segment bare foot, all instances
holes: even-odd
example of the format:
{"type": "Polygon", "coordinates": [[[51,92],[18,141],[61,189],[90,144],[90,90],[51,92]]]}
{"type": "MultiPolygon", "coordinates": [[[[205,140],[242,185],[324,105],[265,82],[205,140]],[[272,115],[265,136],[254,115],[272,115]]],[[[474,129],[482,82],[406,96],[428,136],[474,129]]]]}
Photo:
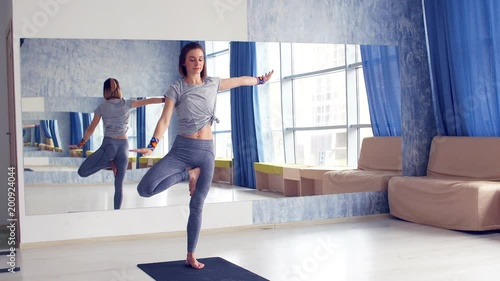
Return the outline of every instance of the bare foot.
{"type": "Polygon", "coordinates": [[[115,162],[114,161],[113,159],[111,162],[111,168],[113,172],[115,177],[116,177],[117,173],[117,167],[115,162]]]}
{"type": "Polygon", "coordinates": [[[195,269],[200,269],[204,268],[205,264],[198,262],[194,256],[194,254],[188,254],[185,262],[187,266],[188,265],[195,269]]]}
{"type": "Polygon", "coordinates": [[[195,191],[198,178],[200,174],[201,170],[198,166],[197,168],[192,169],[188,172],[189,174],[189,186],[190,196],[192,196],[193,195],[195,191]]]}

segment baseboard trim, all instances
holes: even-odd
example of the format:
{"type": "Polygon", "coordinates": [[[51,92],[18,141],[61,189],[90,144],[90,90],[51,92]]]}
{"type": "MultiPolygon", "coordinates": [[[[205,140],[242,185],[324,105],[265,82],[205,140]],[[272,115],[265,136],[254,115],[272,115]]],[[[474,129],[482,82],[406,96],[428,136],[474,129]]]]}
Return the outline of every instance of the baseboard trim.
{"type": "MultiPolygon", "coordinates": [[[[161,238],[181,237],[186,236],[186,231],[175,231],[171,232],[155,233],[104,237],[93,238],[75,239],[58,241],[23,243],[20,245],[20,249],[24,249],[43,248],[61,246],[73,245],[90,244],[121,241],[154,239],[161,238]]],[[[302,226],[320,225],[325,224],[348,222],[368,220],[393,217],[389,214],[377,214],[373,215],[361,216],[355,217],[335,218],[323,220],[318,220],[302,221],[273,224],[257,224],[244,226],[228,227],[209,229],[202,229],[201,234],[206,235],[233,232],[239,232],[247,230],[264,229],[269,229],[288,228],[302,226]]]]}

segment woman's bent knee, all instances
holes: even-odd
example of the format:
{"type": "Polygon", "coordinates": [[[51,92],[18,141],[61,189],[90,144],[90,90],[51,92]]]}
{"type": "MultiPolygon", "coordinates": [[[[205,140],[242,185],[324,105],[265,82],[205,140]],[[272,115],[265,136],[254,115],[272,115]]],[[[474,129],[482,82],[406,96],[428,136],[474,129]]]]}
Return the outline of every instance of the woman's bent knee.
{"type": "Polygon", "coordinates": [[[154,195],[153,194],[150,190],[148,190],[143,188],[142,189],[139,185],[137,189],[139,195],[142,197],[144,197],[148,198],[154,195]]]}
{"type": "Polygon", "coordinates": [[[83,171],[79,169],[77,172],[80,177],[87,177],[91,174],[90,173],[83,171]]]}

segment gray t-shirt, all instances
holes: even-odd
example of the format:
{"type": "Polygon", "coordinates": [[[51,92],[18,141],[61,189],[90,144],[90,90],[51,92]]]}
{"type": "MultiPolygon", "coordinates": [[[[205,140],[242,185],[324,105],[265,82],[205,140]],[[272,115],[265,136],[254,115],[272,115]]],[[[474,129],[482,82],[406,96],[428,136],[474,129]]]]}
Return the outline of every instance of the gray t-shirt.
{"type": "Polygon", "coordinates": [[[95,109],[94,113],[98,114],[102,117],[104,128],[104,137],[117,137],[126,134],[128,127],[129,118],[132,101],[123,99],[115,99],[113,100],[105,100],[99,107],[95,109]]]}
{"type": "Polygon", "coordinates": [[[166,97],[172,100],[175,104],[176,113],[178,118],[178,134],[183,135],[187,135],[195,133],[216,119],[215,115],[216,99],[219,87],[220,79],[216,77],[206,77],[201,85],[194,85],[188,84],[182,79],[178,80],[172,84],[165,94],[166,97]]]}

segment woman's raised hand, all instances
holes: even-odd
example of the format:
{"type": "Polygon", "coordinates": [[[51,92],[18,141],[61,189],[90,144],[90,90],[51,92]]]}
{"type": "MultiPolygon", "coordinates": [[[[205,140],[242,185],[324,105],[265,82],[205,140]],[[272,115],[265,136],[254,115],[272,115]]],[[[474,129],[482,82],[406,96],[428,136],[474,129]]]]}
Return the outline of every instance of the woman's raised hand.
{"type": "Polygon", "coordinates": [[[274,72],[274,70],[272,70],[268,72],[263,75],[262,74],[263,79],[263,83],[261,84],[263,84],[269,81],[271,78],[274,72]]]}

